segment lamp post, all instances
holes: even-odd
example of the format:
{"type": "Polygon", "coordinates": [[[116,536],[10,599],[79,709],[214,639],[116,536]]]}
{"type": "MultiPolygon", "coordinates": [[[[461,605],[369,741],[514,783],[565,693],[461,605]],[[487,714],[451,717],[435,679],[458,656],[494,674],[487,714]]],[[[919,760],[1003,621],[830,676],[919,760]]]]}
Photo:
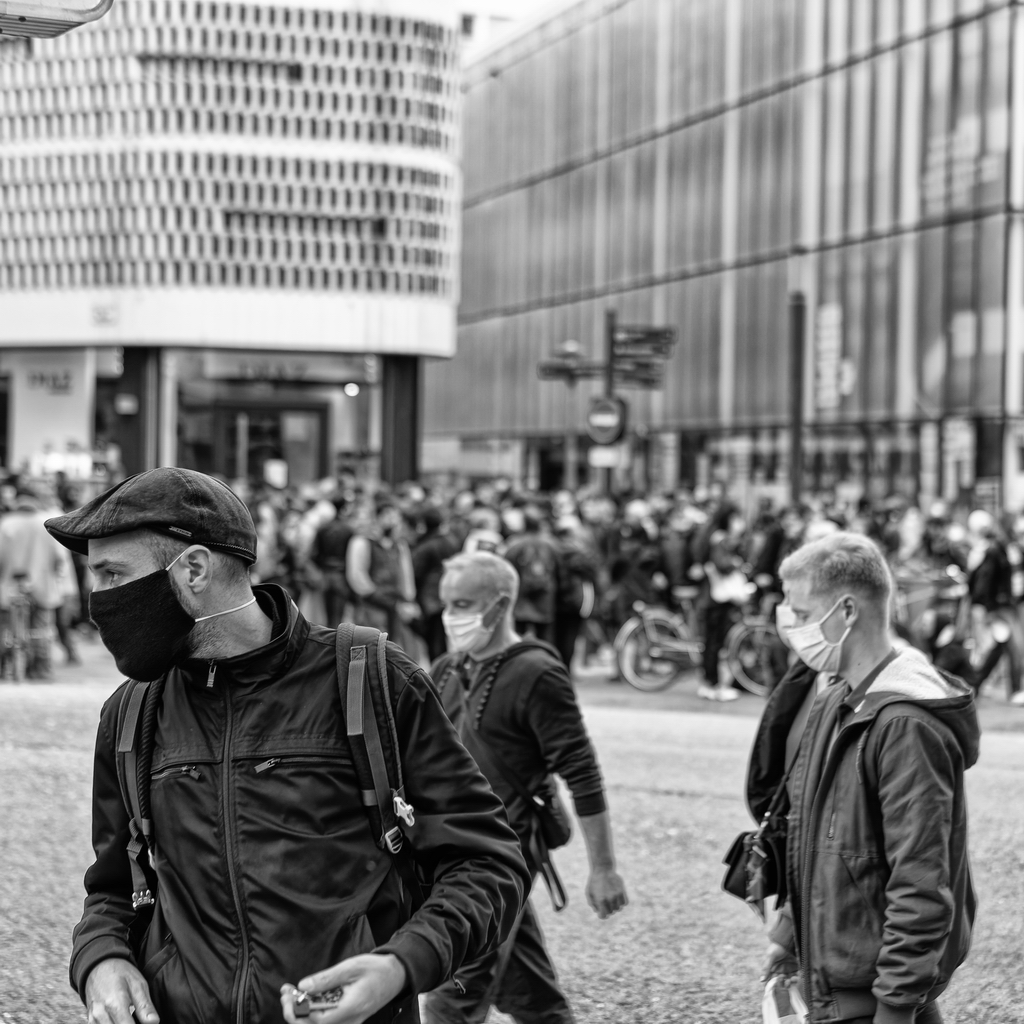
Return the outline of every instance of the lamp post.
{"type": "Polygon", "coordinates": [[[803,487],[803,467],[804,391],[806,317],[805,268],[807,256],[805,248],[798,247],[793,250],[788,262],[788,301],[790,408],[790,500],[793,505],[800,503],[803,487]]]}
{"type": "MultiPolygon", "coordinates": [[[[575,426],[575,393],[578,376],[569,373],[565,378],[567,388],[564,445],[563,487],[574,493],[578,486],[578,442],[575,426]]],[[[580,343],[573,339],[567,339],[556,347],[554,355],[557,359],[564,360],[569,366],[577,364],[580,357],[580,343]]]]}

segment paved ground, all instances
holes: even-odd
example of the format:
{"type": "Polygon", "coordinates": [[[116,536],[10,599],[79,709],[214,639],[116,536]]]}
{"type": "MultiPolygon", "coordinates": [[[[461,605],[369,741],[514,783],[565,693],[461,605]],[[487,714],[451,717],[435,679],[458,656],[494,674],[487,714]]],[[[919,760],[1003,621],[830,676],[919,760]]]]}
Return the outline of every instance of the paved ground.
{"type": "MultiPolygon", "coordinates": [[[[694,679],[658,695],[639,694],[588,671],[580,684],[581,700],[607,775],[620,862],[632,895],[629,909],[608,922],[597,923],[582,897],[586,858],[579,839],[556,855],[570,891],[570,908],[554,916],[543,891],[536,898],[563,979],[583,1024],[622,1022],[753,1023],[759,1019],[757,969],[764,941],[762,928],[747,909],[720,893],[721,855],[736,831],[749,826],[740,797],[746,754],[761,702],[747,697],[724,707],[696,699],[694,679]]],[[[91,749],[99,706],[119,680],[106,654],[96,643],[84,646],[85,664],[81,669],[59,668],[55,684],[0,685],[0,1022],[61,1022],[81,1019],[82,1007],[66,985],[66,966],[70,933],[81,909],[81,876],[90,858],[88,830],[91,749]]],[[[1018,968],[1024,943],[1024,806],[1019,796],[1024,776],[1024,714],[995,699],[983,699],[982,716],[986,731],[981,762],[969,775],[973,853],[981,906],[974,952],[944,1000],[949,1021],[1024,1022],[1024,981],[1018,968]]]]}

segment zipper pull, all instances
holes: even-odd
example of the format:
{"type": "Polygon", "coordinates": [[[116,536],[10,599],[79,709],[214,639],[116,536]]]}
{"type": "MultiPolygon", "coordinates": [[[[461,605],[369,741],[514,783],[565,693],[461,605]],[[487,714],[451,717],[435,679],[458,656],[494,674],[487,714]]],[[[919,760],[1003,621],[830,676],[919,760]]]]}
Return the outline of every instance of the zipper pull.
{"type": "Polygon", "coordinates": [[[827,833],[827,837],[829,840],[833,840],[835,836],[835,827],[836,815],[834,811],[831,816],[830,821],[829,828],[827,833]]]}
{"type": "Polygon", "coordinates": [[[254,766],[254,772],[259,774],[276,766],[280,762],[280,758],[271,758],[254,766]]]}
{"type": "Polygon", "coordinates": [[[191,766],[186,769],[187,774],[195,780],[199,780],[201,778],[201,774],[196,766],[191,766]]]}
{"type": "Polygon", "coordinates": [[[207,688],[213,688],[214,684],[216,669],[216,663],[212,660],[209,664],[209,668],[208,677],[206,685],[207,688]]]}

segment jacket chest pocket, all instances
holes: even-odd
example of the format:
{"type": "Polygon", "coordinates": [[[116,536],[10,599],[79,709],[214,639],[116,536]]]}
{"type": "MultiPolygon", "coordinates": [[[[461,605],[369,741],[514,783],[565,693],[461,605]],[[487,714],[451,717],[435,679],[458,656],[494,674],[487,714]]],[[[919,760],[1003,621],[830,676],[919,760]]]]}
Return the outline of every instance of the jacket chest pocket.
{"type": "Polygon", "coordinates": [[[345,751],[311,754],[284,754],[240,761],[235,766],[234,774],[240,809],[244,807],[246,817],[253,816],[275,830],[310,836],[325,836],[348,831],[365,816],[360,797],[360,789],[351,756],[345,751]]]}

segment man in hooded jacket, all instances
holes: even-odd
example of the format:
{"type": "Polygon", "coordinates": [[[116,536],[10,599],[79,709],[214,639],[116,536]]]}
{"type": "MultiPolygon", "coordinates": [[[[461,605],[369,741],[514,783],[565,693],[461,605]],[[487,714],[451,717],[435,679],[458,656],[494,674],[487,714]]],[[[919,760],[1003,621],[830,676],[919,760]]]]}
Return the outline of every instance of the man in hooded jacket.
{"type": "Polygon", "coordinates": [[[979,732],[971,687],[931,666],[919,651],[892,649],[888,627],[891,578],[880,552],[866,537],[841,532],[798,549],[779,568],[786,599],[779,612],[779,625],[803,663],[776,689],[767,705],[752,749],[747,798],[754,816],[763,815],[780,783],[788,786],[789,811],[785,871],[786,902],[773,927],[764,976],[784,973],[795,962],[812,1021],[844,1021],[859,1024],[938,1024],[942,1019],[936,1001],[968,953],[976,903],[968,856],[964,773],[978,758],[979,732]]]}

